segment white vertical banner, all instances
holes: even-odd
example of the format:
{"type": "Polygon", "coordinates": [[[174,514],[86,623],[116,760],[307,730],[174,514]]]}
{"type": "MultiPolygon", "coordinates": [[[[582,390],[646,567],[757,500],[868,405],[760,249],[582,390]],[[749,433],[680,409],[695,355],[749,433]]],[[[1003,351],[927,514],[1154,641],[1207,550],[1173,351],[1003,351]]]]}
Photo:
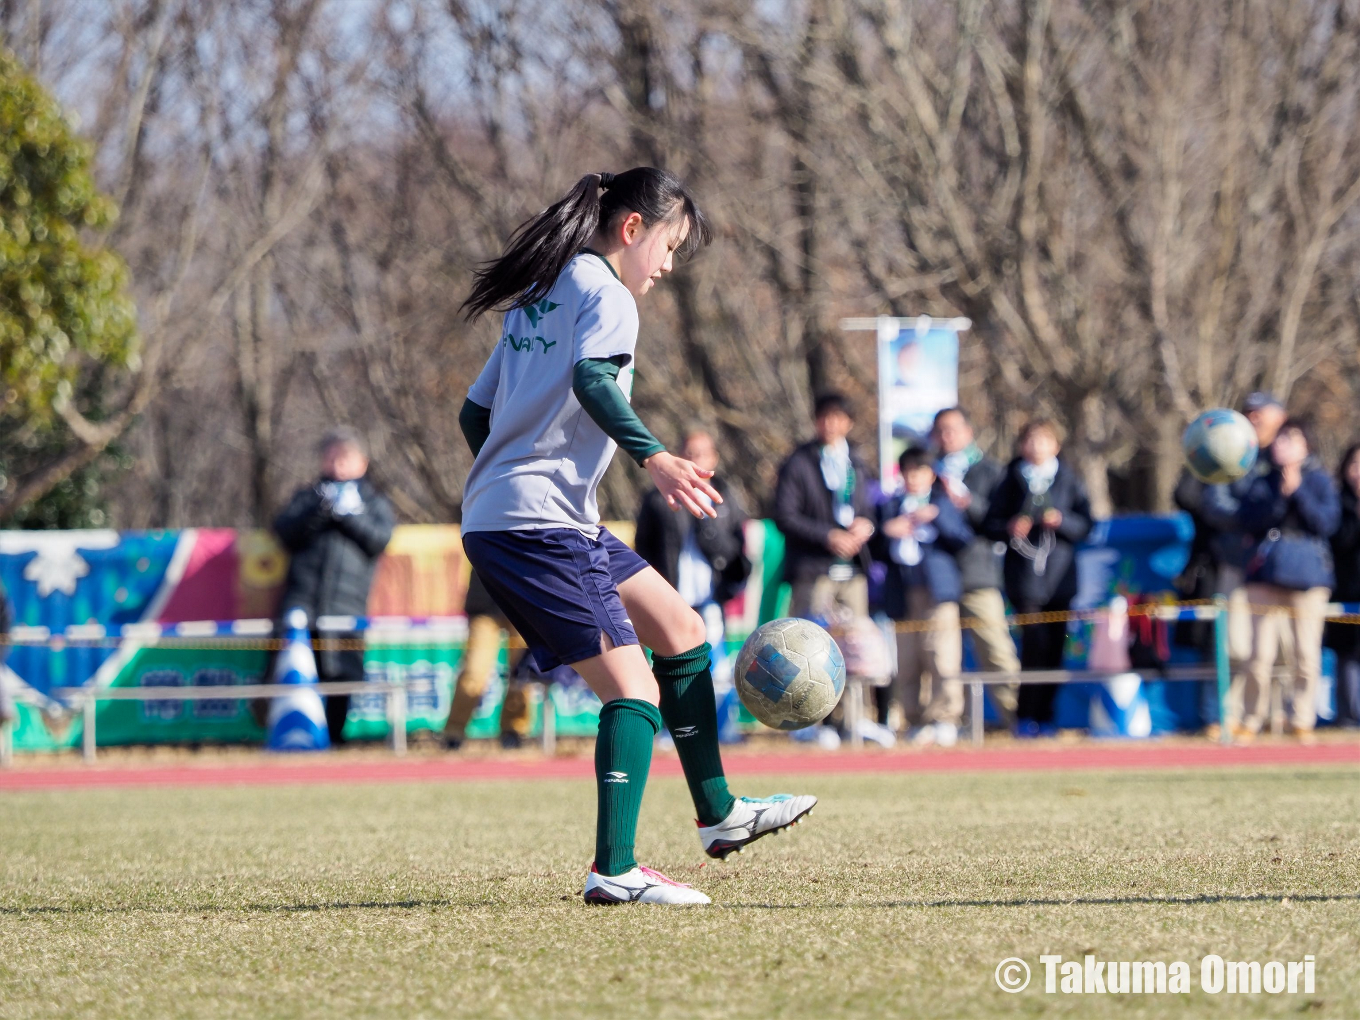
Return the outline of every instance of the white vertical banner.
{"type": "Polygon", "coordinates": [[[841,320],[840,327],[846,331],[873,330],[877,339],[880,482],[885,492],[892,492],[898,485],[896,459],[908,445],[925,444],[937,412],[958,405],[959,333],[972,325],[967,318],[935,319],[928,316],[909,318],[883,316],[841,320]]]}

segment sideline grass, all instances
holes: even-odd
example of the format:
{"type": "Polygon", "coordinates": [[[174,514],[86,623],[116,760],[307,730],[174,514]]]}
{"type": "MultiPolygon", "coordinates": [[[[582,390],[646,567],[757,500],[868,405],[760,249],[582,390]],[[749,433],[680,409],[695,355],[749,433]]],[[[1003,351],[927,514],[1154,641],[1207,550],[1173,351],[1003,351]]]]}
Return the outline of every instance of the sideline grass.
{"type": "Polygon", "coordinates": [[[744,857],[702,868],[683,783],[659,779],[649,790],[641,831],[644,861],[710,892],[718,906],[706,909],[586,908],[579,897],[593,832],[593,786],[585,782],[515,782],[355,787],[74,791],[0,795],[0,1016],[27,1017],[637,1016],[659,1017],[996,1016],[1360,1016],[1360,771],[1334,768],[1180,772],[792,777],[748,790],[808,789],[824,799],[809,824],[760,844],[744,857]],[[1079,958],[1086,951],[1108,960],[1189,960],[1194,991],[1190,996],[1044,996],[1039,954],[1079,958]],[[1315,995],[1207,996],[1198,991],[1198,960],[1209,952],[1244,960],[1318,958],[1315,995]],[[1009,955],[1029,960],[1036,981],[1014,997],[997,990],[992,970],[1009,955]]]}

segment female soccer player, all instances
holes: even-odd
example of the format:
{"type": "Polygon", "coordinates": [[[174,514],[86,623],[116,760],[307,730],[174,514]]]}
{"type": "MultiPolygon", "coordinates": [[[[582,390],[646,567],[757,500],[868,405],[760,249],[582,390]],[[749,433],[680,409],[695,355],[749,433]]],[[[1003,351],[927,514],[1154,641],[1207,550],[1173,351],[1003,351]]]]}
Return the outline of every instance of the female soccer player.
{"type": "Polygon", "coordinates": [[[719,752],[709,648],[702,619],[645,561],[599,525],[596,489],[618,445],[642,465],[672,508],[712,517],[720,496],[694,464],[669,454],[640,421],[629,404],[638,322],[636,303],[673,264],[710,240],[706,220],[680,181],[665,171],[642,166],[620,174],[586,174],[568,195],[517,230],[503,256],[481,268],[464,307],[471,318],[494,309],[507,309],[500,338],[462,408],[459,423],[476,457],[464,489],[462,532],[465,552],[492,597],[525,639],[542,670],[570,663],[602,700],[595,756],[598,799],[596,854],[583,893],[588,903],[707,904],[710,898],[635,862],[635,831],[655,738],[663,722],[671,732],[695,804],[702,846],[710,857],[723,858],[754,840],[795,823],[814,807],[815,797],[734,798],[728,791],[719,752]],[[639,642],[654,652],[650,670],[639,642]]]}

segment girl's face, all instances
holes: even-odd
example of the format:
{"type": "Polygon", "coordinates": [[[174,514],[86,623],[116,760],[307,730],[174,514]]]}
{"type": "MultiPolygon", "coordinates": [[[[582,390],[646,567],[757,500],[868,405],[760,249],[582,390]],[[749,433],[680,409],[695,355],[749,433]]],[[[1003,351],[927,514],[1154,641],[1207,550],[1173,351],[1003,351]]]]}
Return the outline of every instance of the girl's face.
{"type": "Polygon", "coordinates": [[[682,217],[675,221],[660,221],[649,227],[645,226],[640,214],[632,212],[620,222],[614,238],[621,243],[619,274],[621,281],[635,297],[642,297],[662,275],[673,270],[673,252],[683,243],[690,227],[688,218],[682,217]]]}
{"type": "Polygon", "coordinates": [[[1020,446],[1021,456],[1031,464],[1037,465],[1046,463],[1058,455],[1060,447],[1056,437],[1045,428],[1036,428],[1029,432],[1020,446]]]}
{"type": "Polygon", "coordinates": [[[1360,451],[1356,451],[1346,464],[1344,470],[1343,475],[1346,482],[1355,493],[1360,494],[1360,451]]]}

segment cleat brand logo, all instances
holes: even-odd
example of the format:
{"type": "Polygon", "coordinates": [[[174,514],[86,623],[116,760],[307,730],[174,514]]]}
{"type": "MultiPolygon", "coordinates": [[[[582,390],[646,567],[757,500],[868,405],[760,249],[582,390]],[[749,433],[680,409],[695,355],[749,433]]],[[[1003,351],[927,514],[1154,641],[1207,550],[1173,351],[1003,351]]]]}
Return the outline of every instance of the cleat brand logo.
{"type": "Polygon", "coordinates": [[[673,738],[680,739],[695,736],[698,732],[698,726],[682,726],[673,731],[673,738]]]}
{"type": "Polygon", "coordinates": [[[628,773],[620,771],[612,771],[605,774],[604,782],[609,783],[628,783],[628,773]]]}

